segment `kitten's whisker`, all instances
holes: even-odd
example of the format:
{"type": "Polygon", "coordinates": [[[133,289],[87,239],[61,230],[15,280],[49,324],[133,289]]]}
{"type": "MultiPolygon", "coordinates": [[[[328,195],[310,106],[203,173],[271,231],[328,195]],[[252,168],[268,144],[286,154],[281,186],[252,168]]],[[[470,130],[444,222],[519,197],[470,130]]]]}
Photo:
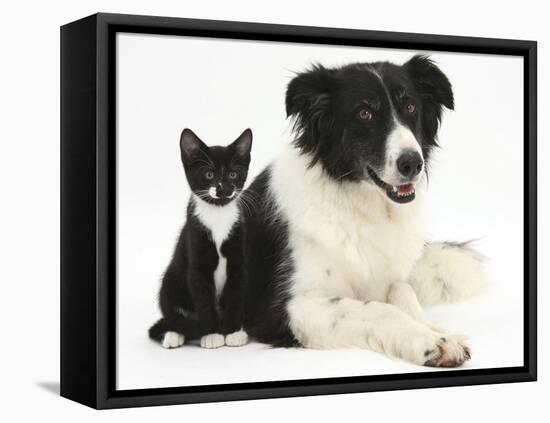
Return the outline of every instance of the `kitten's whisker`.
{"type": "Polygon", "coordinates": [[[242,190],[238,192],[238,194],[237,198],[240,206],[242,206],[249,215],[250,213],[250,209],[243,194],[245,193],[242,190]]]}
{"type": "Polygon", "coordinates": [[[208,190],[197,190],[192,193],[200,199],[205,201],[211,198],[210,194],[208,190]]]}
{"type": "Polygon", "coordinates": [[[240,202],[246,210],[249,215],[253,215],[253,213],[257,211],[257,203],[255,199],[249,192],[245,191],[241,191],[240,195],[239,196],[240,202]]]}
{"type": "Polygon", "coordinates": [[[242,193],[244,194],[244,196],[248,202],[254,206],[255,208],[258,204],[258,202],[257,200],[252,194],[247,191],[246,191],[242,193]]]}
{"type": "Polygon", "coordinates": [[[354,170],[351,170],[339,176],[337,179],[340,180],[346,176],[354,172],[352,171],[354,170]]]}

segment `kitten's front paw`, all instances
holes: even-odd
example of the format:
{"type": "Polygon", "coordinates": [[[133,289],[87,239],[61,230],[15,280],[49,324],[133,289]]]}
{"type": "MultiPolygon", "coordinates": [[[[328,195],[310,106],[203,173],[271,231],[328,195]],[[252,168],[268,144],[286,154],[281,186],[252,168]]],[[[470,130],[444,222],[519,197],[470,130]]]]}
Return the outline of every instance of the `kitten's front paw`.
{"type": "Polygon", "coordinates": [[[245,345],[248,341],[248,337],[247,333],[243,330],[240,330],[229,334],[225,336],[225,344],[228,346],[241,346],[245,345]]]}
{"type": "Polygon", "coordinates": [[[201,337],[200,344],[202,348],[207,348],[211,349],[218,348],[224,345],[224,336],[218,333],[213,333],[201,337]]]}
{"type": "Polygon", "coordinates": [[[167,332],[166,332],[163,339],[162,344],[163,347],[169,349],[177,348],[183,345],[185,339],[183,335],[175,332],[169,331],[167,332]]]}

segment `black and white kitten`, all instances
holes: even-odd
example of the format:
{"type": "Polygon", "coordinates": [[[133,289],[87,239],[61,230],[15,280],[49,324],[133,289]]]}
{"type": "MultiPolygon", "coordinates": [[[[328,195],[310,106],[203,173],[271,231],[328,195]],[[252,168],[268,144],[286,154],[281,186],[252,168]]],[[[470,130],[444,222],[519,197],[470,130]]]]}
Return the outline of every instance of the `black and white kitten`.
{"type": "Polygon", "coordinates": [[[238,199],[247,178],[253,134],[250,129],[245,130],[233,143],[226,147],[218,146],[208,147],[189,129],[183,129],[180,140],[181,158],[192,194],[187,207],[187,219],[179,238],[171,261],[164,275],[159,296],[159,304],[163,317],[149,329],[150,338],[158,341],[166,348],[175,348],[184,344],[185,340],[200,339],[200,345],[205,348],[216,348],[224,345],[239,346],[247,343],[249,337],[243,329],[244,293],[246,278],[243,262],[243,229],[238,199]]]}

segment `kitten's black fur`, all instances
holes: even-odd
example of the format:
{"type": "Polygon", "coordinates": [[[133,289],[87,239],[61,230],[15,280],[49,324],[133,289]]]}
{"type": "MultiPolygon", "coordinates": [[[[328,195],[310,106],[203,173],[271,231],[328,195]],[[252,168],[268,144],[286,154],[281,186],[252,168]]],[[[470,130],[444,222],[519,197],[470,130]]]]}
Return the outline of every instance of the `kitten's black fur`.
{"type": "Polygon", "coordinates": [[[162,342],[167,331],[183,334],[186,340],[199,338],[205,335],[218,333],[224,335],[239,331],[243,325],[244,293],[246,278],[243,262],[243,228],[239,211],[228,235],[222,240],[219,250],[227,262],[225,283],[221,292],[216,295],[214,274],[220,259],[212,231],[197,214],[201,207],[211,207],[223,209],[222,213],[229,209],[228,205],[237,200],[247,178],[252,140],[252,132],[248,128],[233,143],[226,147],[216,146],[208,147],[188,128],[182,132],[180,142],[181,156],[188,183],[193,193],[188,204],[187,219],[179,238],[171,261],[164,275],[159,296],[159,304],[163,317],[148,330],[152,339],[162,342]]]}

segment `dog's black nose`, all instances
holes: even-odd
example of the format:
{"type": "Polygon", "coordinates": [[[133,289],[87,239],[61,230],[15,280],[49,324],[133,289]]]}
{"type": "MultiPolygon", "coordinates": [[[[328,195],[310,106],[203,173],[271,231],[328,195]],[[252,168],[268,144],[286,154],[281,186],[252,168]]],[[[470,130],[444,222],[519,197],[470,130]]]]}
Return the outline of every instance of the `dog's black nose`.
{"type": "Polygon", "coordinates": [[[423,162],[422,158],[418,152],[414,150],[406,150],[401,154],[397,160],[397,167],[400,173],[406,178],[411,179],[418,175],[421,171],[423,166],[423,162]]]}

